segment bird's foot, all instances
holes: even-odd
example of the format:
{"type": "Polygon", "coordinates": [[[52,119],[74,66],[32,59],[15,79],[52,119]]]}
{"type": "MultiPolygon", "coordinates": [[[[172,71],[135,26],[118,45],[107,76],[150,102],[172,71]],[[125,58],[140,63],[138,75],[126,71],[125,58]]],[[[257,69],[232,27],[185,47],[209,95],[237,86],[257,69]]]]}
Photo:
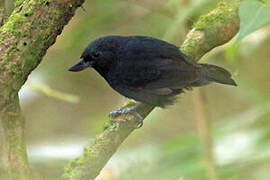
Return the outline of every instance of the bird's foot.
{"type": "Polygon", "coordinates": [[[113,111],[109,113],[109,117],[114,118],[124,114],[131,114],[137,117],[140,121],[137,128],[138,128],[142,127],[144,118],[136,111],[137,106],[135,104],[135,106],[124,108],[114,111],[113,111]]]}

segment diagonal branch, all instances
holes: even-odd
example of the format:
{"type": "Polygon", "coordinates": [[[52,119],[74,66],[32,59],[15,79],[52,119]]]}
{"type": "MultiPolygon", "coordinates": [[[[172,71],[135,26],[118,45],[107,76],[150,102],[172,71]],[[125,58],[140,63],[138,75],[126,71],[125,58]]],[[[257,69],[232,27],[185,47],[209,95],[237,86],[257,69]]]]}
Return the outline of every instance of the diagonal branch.
{"type": "MultiPolygon", "coordinates": [[[[66,179],[74,180],[91,179],[95,179],[98,175],[100,171],[122,143],[137,126],[139,119],[131,115],[124,115],[110,120],[110,125],[105,129],[103,133],[98,136],[90,147],[85,148],[83,155],[72,161],[65,169],[65,173],[63,177],[66,179]]],[[[239,29],[239,19],[237,11],[239,6],[240,0],[233,0],[219,3],[218,7],[206,15],[201,17],[195,25],[193,29],[188,33],[187,37],[182,46],[181,49],[184,53],[198,60],[205,54],[214,48],[227,42],[236,35],[239,29]]],[[[146,106],[140,107],[136,110],[145,118],[155,107],[145,105],[146,106]]],[[[129,102],[128,105],[135,103],[133,102],[129,102]]]]}
{"type": "Polygon", "coordinates": [[[8,158],[7,169],[10,175],[10,179],[14,179],[27,180],[31,179],[31,174],[27,159],[26,148],[24,140],[24,119],[21,114],[18,96],[18,92],[26,80],[28,76],[38,65],[49,47],[55,42],[56,38],[61,32],[63,28],[68,22],[74,14],[76,9],[81,6],[84,0],[17,0],[15,3],[15,9],[4,24],[0,28],[0,118],[4,136],[5,143],[1,145],[1,153],[6,152],[4,156],[8,158]]]}

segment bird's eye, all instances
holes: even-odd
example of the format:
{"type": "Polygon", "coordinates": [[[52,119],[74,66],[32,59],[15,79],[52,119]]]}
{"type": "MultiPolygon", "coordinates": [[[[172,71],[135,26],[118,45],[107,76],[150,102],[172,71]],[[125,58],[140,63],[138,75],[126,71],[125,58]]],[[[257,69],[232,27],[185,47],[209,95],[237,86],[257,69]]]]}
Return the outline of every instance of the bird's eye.
{"type": "Polygon", "coordinates": [[[96,52],[91,55],[95,58],[97,58],[102,54],[100,52],[96,52]]]}

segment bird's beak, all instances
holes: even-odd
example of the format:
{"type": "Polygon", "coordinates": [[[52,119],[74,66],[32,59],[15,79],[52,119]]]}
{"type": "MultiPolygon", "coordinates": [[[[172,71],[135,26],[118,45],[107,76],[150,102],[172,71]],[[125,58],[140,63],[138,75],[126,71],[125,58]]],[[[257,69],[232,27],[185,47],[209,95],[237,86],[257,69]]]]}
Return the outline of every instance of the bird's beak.
{"type": "Polygon", "coordinates": [[[91,67],[91,63],[90,62],[86,62],[81,58],[76,64],[69,68],[69,71],[76,72],[81,71],[89,67],[91,67]]]}

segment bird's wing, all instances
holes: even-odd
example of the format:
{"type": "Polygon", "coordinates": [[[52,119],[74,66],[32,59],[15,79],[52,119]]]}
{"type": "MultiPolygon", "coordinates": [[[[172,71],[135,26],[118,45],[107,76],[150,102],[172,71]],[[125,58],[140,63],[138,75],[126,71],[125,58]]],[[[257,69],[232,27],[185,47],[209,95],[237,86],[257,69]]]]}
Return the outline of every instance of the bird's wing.
{"type": "Polygon", "coordinates": [[[197,76],[196,72],[197,68],[190,64],[183,61],[174,60],[172,59],[163,58],[161,59],[151,59],[151,61],[129,61],[129,63],[124,63],[119,66],[115,72],[114,76],[118,83],[131,88],[151,91],[156,94],[170,94],[173,90],[182,88],[189,87],[191,83],[197,80],[197,76]]]}
{"type": "MultiPolygon", "coordinates": [[[[123,48],[120,49],[120,55],[123,51],[124,57],[131,56],[137,59],[137,60],[141,59],[142,60],[148,57],[148,56],[152,57],[161,58],[173,59],[176,61],[183,61],[194,66],[198,66],[197,62],[193,59],[187,56],[181,52],[179,47],[165,41],[149,37],[141,36],[133,36],[129,38],[129,39],[123,48]]],[[[128,60],[130,59],[125,59],[128,60]]]]}
{"type": "Polygon", "coordinates": [[[163,59],[159,61],[161,63],[155,63],[155,68],[159,70],[160,74],[160,76],[158,80],[157,81],[153,81],[147,84],[145,87],[147,89],[166,88],[177,89],[190,87],[191,83],[195,82],[198,78],[197,73],[198,68],[197,67],[184,61],[172,59],[163,59]]]}
{"type": "Polygon", "coordinates": [[[172,104],[174,101],[174,96],[182,92],[182,89],[190,87],[192,83],[198,80],[197,72],[199,64],[196,63],[193,59],[189,58],[182,53],[180,51],[178,47],[161,40],[145,37],[132,37],[118,52],[118,63],[111,75],[111,86],[123,95],[136,100],[160,106],[164,106],[168,104],[172,104]]]}
{"type": "Polygon", "coordinates": [[[181,69],[187,65],[181,66],[170,59],[166,59],[158,60],[144,63],[138,63],[133,64],[132,61],[129,63],[121,66],[113,73],[116,73],[112,76],[113,80],[111,86],[117,91],[128,98],[132,98],[136,100],[157,106],[164,107],[169,104],[173,104],[175,100],[174,96],[182,92],[182,88],[186,88],[190,86],[190,83],[196,80],[196,75],[193,68],[189,65],[185,69],[181,69]]]}

